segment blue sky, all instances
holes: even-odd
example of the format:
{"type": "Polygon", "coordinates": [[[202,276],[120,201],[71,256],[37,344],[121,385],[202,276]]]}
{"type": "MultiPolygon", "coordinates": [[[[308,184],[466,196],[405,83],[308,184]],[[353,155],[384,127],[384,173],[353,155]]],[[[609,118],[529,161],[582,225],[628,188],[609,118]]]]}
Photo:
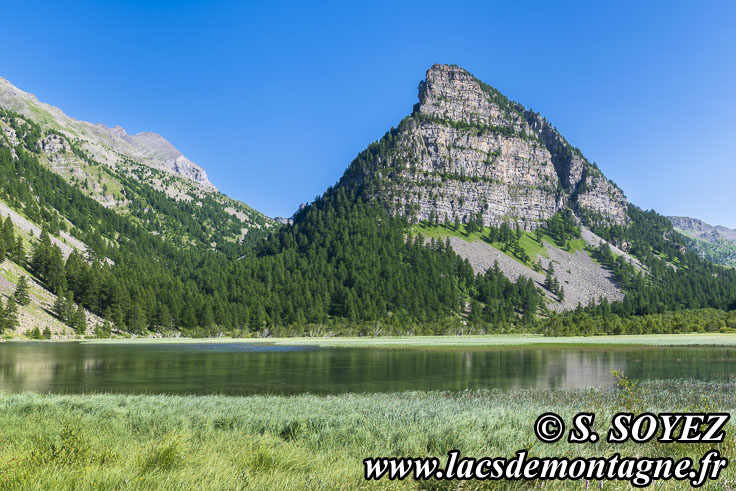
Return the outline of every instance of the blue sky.
{"type": "Polygon", "coordinates": [[[733,92],[736,75],[736,2],[342,2],[317,4],[261,2],[56,2],[14,2],[3,6],[3,27],[0,31],[0,74],[22,89],[80,119],[125,127],[129,132],[156,131],[171,141],[188,157],[203,166],[220,190],[272,216],[292,214],[300,202],[309,201],[336,181],[355,155],[409,113],[416,100],[418,83],[433,62],[458,64],[515,100],[542,113],[627,193],[632,203],[664,213],[696,216],[715,224],[736,227],[736,99],[733,92]]]}

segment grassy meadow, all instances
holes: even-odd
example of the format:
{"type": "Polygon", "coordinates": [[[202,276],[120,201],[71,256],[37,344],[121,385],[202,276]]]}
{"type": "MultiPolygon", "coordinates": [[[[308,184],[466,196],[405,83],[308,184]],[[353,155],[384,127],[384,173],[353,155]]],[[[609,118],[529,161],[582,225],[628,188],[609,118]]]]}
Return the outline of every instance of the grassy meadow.
{"type": "MultiPolygon", "coordinates": [[[[720,383],[694,382],[651,382],[641,386],[629,383],[617,390],[605,389],[440,392],[368,394],[230,397],[218,396],[46,395],[25,393],[0,395],[0,489],[497,489],[534,489],[543,484],[536,482],[382,481],[367,483],[362,478],[362,459],[369,456],[444,456],[450,449],[460,449],[462,456],[512,456],[517,450],[527,449],[532,456],[607,456],[619,451],[622,455],[663,456],[700,458],[712,445],[659,443],[610,445],[603,439],[595,444],[541,443],[535,438],[532,427],[538,415],[553,410],[569,421],[576,412],[591,411],[597,414],[595,430],[603,435],[613,414],[620,410],[649,411],[736,411],[736,381],[720,383]]],[[[703,489],[736,489],[736,466],[731,465],[718,481],[703,489]]],[[[728,425],[726,442],[713,446],[726,456],[736,456],[735,428],[732,420],[728,425]]],[[[546,482],[543,489],[587,489],[585,482],[546,482]]],[[[685,483],[660,483],[655,489],[687,489],[685,483]]],[[[630,489],[628,484],[605,482],[602,489],[630,489]]],[[[590,489],[600,489],[600,483],[590,483],[590,489]]]]}

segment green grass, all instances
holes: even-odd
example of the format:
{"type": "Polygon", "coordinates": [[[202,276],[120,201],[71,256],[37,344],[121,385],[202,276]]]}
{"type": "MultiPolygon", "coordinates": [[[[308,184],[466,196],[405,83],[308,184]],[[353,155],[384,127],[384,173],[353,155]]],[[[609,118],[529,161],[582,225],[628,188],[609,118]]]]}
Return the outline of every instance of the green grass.
{"type": "MultiPolygon", "coordinates": [[[[527,449],[531,456],[609,456],[617,452],[625,456],[663,456],[699,458],[712,447],[728,457],[736,454],[733,422],[729,423],[725,443],[713,445],[659,443],[608,445],[603,438],[596,444],[542,443],[534,437],[533,424],[538,415],[552,410],[569,422],[575,413],[589,410],[597,415],[594,429],[603,436],[614,413],[621,410],[662,412],[715,410],[735,413],[735,383],[676,382],[652,382],[640,388],[629,386],[623,390],[602,389],[494,391],[490,392],[367,394],[238,397],[210,396],[46,395],[26,394],[0,395],[0,489],[462,489],[539,488],[540,482],[427,482],[383,480],[369,484],[364,481],[362,459],[372,456],[444,457],[451,449],[458,449],[462,456],[512,457],[518,449],[527,449]]],[[[544,489],[585,489],[585,482],[546,482],[544,489]]],[[[736,480],[736,468],[729,466],[721,476],[721,483],[736,480]]],[[[682,483],[664,483],[656,489],[683,489],[682,483]]],[[[615,482],[605,482],[605,489],[630,489],[615,482]]],[[[591,489],[599,489],[599,483],[591,483],[591,489]]],[[[722,489],[715,484],[704,489],[722,489]]]]}
{"type": "Polygon", "coordinates": [[[586,247],[586,242],[582,239],[569,239],[567,245],[563,250],[564,250],[573,254],[577,253],[579,251],[584,251],[586,247]]]}
{"type": "MultiPolygon", "coordinates": [[[[469,242],[483,240],[513,259],[531,268],[535,265],[538,256],[548,258],[548,253],[545,247],[537,241],[535,233],[524,231],[518,242],[529,258],[527,261],[523,261],[510,250],[505,250],[505,245],[500,242],[492,242],[488,241],[489,228],[485,227],[481,230],[472,233],[468,233],[466,224],[461,224],[457,230],[453,224],[440,225],[434,226],[425,221],[411,227],[414,235],[421,233],[426,238],[443,239],[450,237],[456,237],[469,242]]],[[[586,242],[582,239],[572,239],[568,241],[565,247],[558,246],[553,238],[545,233],[541,233],[542,242],[575,255],[579,251],[586,251],[586,242]]]]}
{"type": "MultiPolygon", "coordinates": [[[[537,241],[535,237],[530,232],[523,232],[519,242],[520,246],[533,261],[536,261],[537,255],[541,255],[543,257],[549,257],[545,247],[537,241]]],[[[543,234],[542,241],[553,245],[553,239],[543,234]]],[[[494,247],[503,247],[502,243],[494,243],[494,247]]],[[[515,259],[519,259],[514,256],[515,259]]]]}
{"type": "Polygon", "coordinates": [[[524,335],[478,335],[456,336],[384,336],[371,338],[367,337],[316,337],[272,338],[137,338],[115,339],[93,339],[80,341],[86,343],[156,344],[187,343],[264,343],[282,345],[299,345],[333,347],[384,347],[421,348],[466,347],[489,348],[554,346],[559,347],[597,347],[608,349],[618,346],[686,346],[690,345],[709,346],[736,346],[736,334],[715,334],[698,333],[694,334],[653,334],[641,335],[546,337],[541,335],[528,334],[524,335]]]}
{"type": "Polygon", "coordinates": [[[420,233],[427,238],[443,239],[449,236],[457,237],[470,242],[481,240],[482,235],[487,235],[488,229],[486,228],[480,231],[475,232],[471,234],[467,234],[467,226],[463,224],[457,229],[451,224],[437,226],[431,225],[426,222],[422,222],[413,226],[412,231],[416,234],[420,233]]]}
{"type": "MultiPolygon", "coordinates": [[[[469,242],[483,240],[513,259],[532,268],[532,262],[536,262],[537,255],[548,257],[547,251],[534,237],[530,232],[523,232],[519,244],[531,260],[523,263],[511,250],[505,251],[503,242],[489,242],[488,237],[489,228],[486,227],[481,230],[471,233],[467,233],[467,225],[461,224],[458,230],[452,224],[436,226],[430,225],[425,222],[423,222],[414,226],[412,231],[415,235],[420,233],[427,238],[444,239],[449,236],[456,237],[469,242]]],[[[544,235],[542,240],[554,245],[553,239],[548,236],[544,235]]]]}

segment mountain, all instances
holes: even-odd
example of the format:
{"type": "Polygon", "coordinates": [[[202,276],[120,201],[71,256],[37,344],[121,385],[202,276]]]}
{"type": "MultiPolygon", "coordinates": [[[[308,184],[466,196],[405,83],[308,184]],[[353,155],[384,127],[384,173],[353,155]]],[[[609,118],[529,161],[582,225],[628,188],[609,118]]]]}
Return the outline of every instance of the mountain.
{"type": "MultiPolygon", "coordinates": [[[[125,164],[122,156],[150,167],[183,176],[207,190],[216,190],[215,186],[210,183],[204,170],[199,166],[182,155],[174,146],[157,133],[145,132],[130,136],[121,126],[109,128],[101,124],[94,124],[69,117],[61,109],[39,101],[34,95],[23,91],[14,86],[7,80],[0,76],[0,107],[7,109],[29,118],[44,128],[58,131],[70,139],[78,140],[82,149],[96,160],[115,167],[125,164]]],[[[7,132],[10,139],[14,138],[11,132],[7,132]]],[[[53,146],[59,142],[51,142],[53,146]]]]}
{"type": "Polygon", "coordinates": [[[158,134],[149,132],[130,135],[121,127],[108,128],[101,124],[93,124],[71,118],[58,108],[39,101],[36,97],[15,87],[4,78],[0,78],[0,107],[5,111],[0,120],[0,145],[11,149],[13,155],[19,146],[36,155],[40,162],[104,206],[153,224],[152,232],[163,235],[182,244],[232,249],[233,244],[254,244],[276,223],[245,204],[219,193],[202,168],[182,155],[172,144],[158,134]]]}
{"type": "Polygon", "coordinates": [[[687,245],[703,257],[717,264],[736,267],[736,231],[722,226],[712,226],[698,219],[686,217],[668,217],[676,230],[686,237],[687,245]]]}
{"type": "Polygon", "coordinates": [[[5,220],[0,241],[0,299],[12,300],[13,291],[22,277],[28,277],[31,302],[12,315],[10,304],[0,305],[0,332],[11,330],[17,334],[46,331],[53,336],[105,333],[113,327],[119,331],[138,332],[154,325],[167,326],[171,323],[194,326],[202,315],[205,320],[219,310],[200,276],[207,263],[227,264],[228,260],[242,256],[278,225],[274,221],[243,203],[218,192],[208,179],[204,170],[181,154],[172,144],[156,133],[127,134],[121,127],[109,128],[69,118],[59,109],[40,101],[0,78],[0,219],[5,220]],[[182,312],[185,297],[197,310],[182,312]]]}
{"type": "MultiPolygon", "coordinates": [[[[685,248],[685,240],[665,217],[629,204],[621,190],[541,116],[512,101],[457,66],[433,65],[419,86],[419,101],[407,117],[357,156],[334,187],[294,216],[293,223],[273,234],[244,265],[269,282],[269,292],[281,299],[276,303],[263,302],[264,309],[282,324],[302,326],[298,315],[308,308],[307,323],[331,321],[333,330],[347,322],[350,333],[403,332],[461,332],[469,325],[482,332],[509,325],[528,326],[542,324],[542,331],[555,334],[634,333],[692,329],[694,325],[682,317],[667,326],[664,312],[703,309],[733,309],[736,304],[736,274],[705,261],[685,248]],[[303,291],[292,291],[287,276],[310,279],[303,291]],[[418,261],[417,243],[434,253],[418,261]],[[559,319],[553,312],[572,312],[559,319]]],[[[704,321],[702,329],[719,330],[718,322],[704,321]]],[[[686,318],[707,319],[709,314],[694,313],[686,318]]]]}
{"type": "Polygon", "coordinates": [[[578,216],[601,222],[626,224],[627,201],[622,191],[608,179],[540,115],[508,99],[496,90],[478,80],[462,68],[449,65],[434,65],[427,71],[425,80],[419,84],[419,100],[410,116],[401,121],[379,145],[370,149],[354,161],[339,184],[362,183],[369,177],[376,181],[375,195],[397,213],[422,221],[434,215],[447,222],[459,218],[462,223],[479,214],[484,225],[499,225],[504,222],[518,224],[522,229],[532,230],[563,209],[572,209],[578,216]]]}
{"type": "MultiPolygon", "coordinates": [[[[628,202],[623,193],[541,116],[510,100],[456,66],[434,65],[419,87],[419,101],[403,121],[357,155],[337,182],[282,225],[188,177],[137,160],[44,117],[0,109],[0,212],[5,218],[0,231],[0,328],[7,336],[43,335],[30,326],[43,326],[53,336],[126,334],[176,336],[354,335],[525,332],[573,335],[703,331],[726,332],[735,328],[736,269],[718,266],[694,253],[669,219],[628,202]],[[14,292],[29,277],[31,304],[18,307],[14,292]]],[[[129,138],[148,149],[148,158],[166,162],[169,148],[150,135],[129,138]]],[[[119,129],[115,138],[128,141],[119,129]]]]}
{"type": "MultiPolygon", "coordinates": [[[[337,185],[342,187],[363,186],[367,195],[391,213],[406,217],[412,223],[422,222],[453,224],[453,230],[461,226],[499,227],[503,224],[528,232],[547,225],[550,220],[564,212],[570,212],[575,221],[591,225],[627,225],[628,202],[622,191],[607,178],[540,115],[507,98],[463,69],[452,65],[433,65],[419,85],[417,102],[411,114],[405,118],[382,139],[360,154],[350,165],[337,185]]],[[[450,239],[454,250],[470,262],[476,273],[483,273],[496,262],[510,279],[522,277],[532,281],[545,292],[551,309],[559,311],[569,310],[604,298],[609,301],[621,300],[624,295],[612,272],[600,266],[583,248],[597,248],[602,240],[585,227],[572,238],[580,241],[575,248],[557,246],[552,239],[548,241],[533,239],[527,234],[518,253],[508,253],[510,246],[457,233],[450,239]],[[561,285],[556,293],[544,286],[551,265],[553,279],[561,285]]],[[[447,230],[429,230],[425,227],[418,229],[425,234],[448,237],[447,230]]],[[[640,268],[639,262],[612,244],[615,251],[640,268]]]]}

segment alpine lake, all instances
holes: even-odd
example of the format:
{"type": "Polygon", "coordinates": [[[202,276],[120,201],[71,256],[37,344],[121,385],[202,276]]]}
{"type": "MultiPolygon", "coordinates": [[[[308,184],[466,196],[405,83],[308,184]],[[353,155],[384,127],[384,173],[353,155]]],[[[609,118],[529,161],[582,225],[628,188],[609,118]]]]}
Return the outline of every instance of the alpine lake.
{"type": "Polygon", "coordinates": [[[141,343],[11,342],[0,344],[0,391],[66,394],[109,393],[123,394],[234,395],[270,394],[275,395],[403,392],[408,391],[436,391],[605,388],[614,387],[613,371],[622,371],[630,378],[640,380],[668,380],[733,381],[736,377],[736,346],[670,346],[664,345],[534,346],[370,347],[271,344],[267,342],[212,342],[189,340],[185,342],[141,343]]]}

